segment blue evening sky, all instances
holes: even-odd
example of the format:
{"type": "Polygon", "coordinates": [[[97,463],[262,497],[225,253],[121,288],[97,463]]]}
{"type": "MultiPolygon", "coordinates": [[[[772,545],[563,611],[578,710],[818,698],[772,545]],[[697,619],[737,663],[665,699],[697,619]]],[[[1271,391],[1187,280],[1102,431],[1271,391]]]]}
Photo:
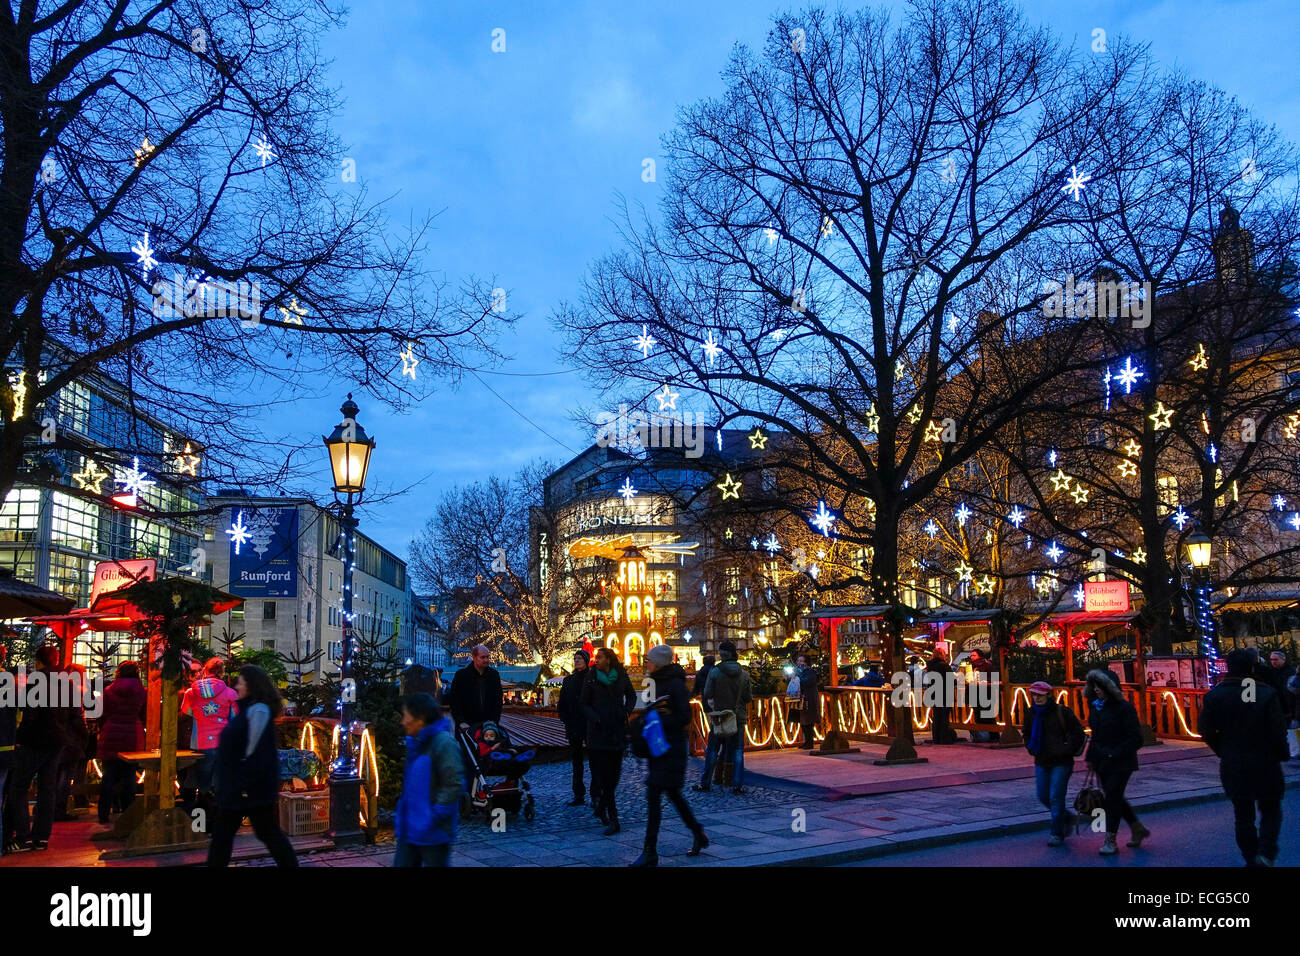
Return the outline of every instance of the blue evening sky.
{"type": "MultiPolygon", "coordinates": [[[[673,124],[675,107],[720,91],[719,75],[735,42],[761,45],[773,13],[793,6],[756,0],[629,3],[593,2],[472,2],[444,0],[355,0],[346,28],[323,40],[345,102],[335,127],[372,197],[392,196],[391,213],[396,224],[441,210],[429,247],[433,260],[453,280],[466,275],[495,276],[521,320],[501,343],[513,360],[502,369],[514,373],[554,373],[573,368],[550,324],[552,309],[575,297],[588,264],[615,245],[615,197],[653,207],[661,196],[664,168],[660,160],[658,184],[641,181],[643,158],[660,158],[659,139],[673,124]],[[492,52],[492,30],[505,29],[506,51],[492,52]]],[[[441,388],[410,414],[395,416],[363,400],[360,420],[378,439],[371,481],[388,490],[413,486],[399,501],[365,511],[363,530],[402,556],[444,489],[498,472],[509,473],[538,456],[562,463],[592,440],[570,420],[575,406],[591,398],[579,374],[481,376],[501,398],[470,377],[456,390],[441,388]]],[[[1293,0],[1072,2],[1047,0],[1024,5],[1028,16],[1085,45],[1096,27],[1152,43],[1157,58],[1228,90],[1294,142],[1300,139],[1300,99],[1293,58],[1300,36],[1300,5],[1293,0]]],[[[316,383],[295,419],[329,430],[349,382],[316,383]]]]}

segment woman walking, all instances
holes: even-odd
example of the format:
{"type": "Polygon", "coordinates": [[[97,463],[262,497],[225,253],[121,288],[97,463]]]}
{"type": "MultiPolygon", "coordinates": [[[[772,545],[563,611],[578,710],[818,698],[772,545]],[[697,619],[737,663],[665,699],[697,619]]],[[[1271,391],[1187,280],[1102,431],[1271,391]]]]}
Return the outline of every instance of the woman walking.
{"type": "Polygon", "coordinates": [[[652,647],[646,655],[646,670],[653,683],[656,700],[647,710],[638,712],[634,732],[641,733],[645,726],[646,715],[651,709],[657,713],[669,748],[658,757],[651,751],[649,758],[647,825],[642,853],[632,866],[658,866],[657,843],[662,813],[662,796],[666,794],[694,838],[687,856],[697,856],[710,842],[682,794],[688,757],[688,727],[691,715],[690,700],[683,668],[674,662],[672,648],[661,644],[652,647]]]}
{"type": "Polygon", "coordinates": [[[603,835],[611,836],[620,832],[615,790],[621,776],[622,762],[627,743],[627,719],[635,705],[636,695],[626,671],[616,655],[610,648],[602,647],[596,650],[596,662],[584,680],[580,698],[585,721],[586,742],[592,773],[592,789],[599,795],[595,816],[607,825],[603,835]]]}
{"type": "Polygon", "coordinates": [[[124,752],[145,750],[145,732],[144,723],[147,707],[147,693],[139,678],[138,665],[134,662],[124,662],[117,668],[114,679],[104,691],[103,707],[98,742],[98,755],[101,761],[102,775],[98,804],[98,819],[101,826],[110,824],[110,813],[115,810],[125,811],[135,799],[137,765],[122,760],[119,755],[124,752]]]}
{"type": "Polygon", "coordinates": [[[1128,847],[1138,847],[1150,832],[1138,819],[1124,796],[1131,775],[1138,769],[1137,752],[1142,745],[1141,725],[1135,707],[1125,699],[1115,677],[1107,670],[1096,669],[1088,673],[1085,686],[1085,698],[1089,703],[1089,725],[1092,733],[1086,760],[1095,773],[1104,796],[1106,836],[1100,851],[1103,856],[1117,854],[1117,836],[1121,819],[1129,824],[1131,835],[1128,847]]]}
{"type": "Polygon", "coordinates": [[[1066,807],[1066,796],[1075,758],[1084,745],[1086,737],[1082,724],[1072,711],[1052,698],[1052,686],[1045,681],[1037,681],[1028,688],[1032,703],[1026,710],[1022,734],[1027,751],[1034,757],[1036,791],[1039,801],[1050,810],[1050,835],[1048,846],[1062,846],[1065,842],[1069,817],[1066,807]]]}
{"type": "Polygon", "coordinates": [[[279,867],[298,867],[295,850],[278,825],[279,765],[273,720],[282,710],[282,699],[265,671],[255,665],[245,665],[235,679],[235,690],[238,696],[238,710],[221,733],[217,749],[216,774],[218,813],[208,857],[209,867],[225,867],[229,863],[235,836],[245,816],[249,818],[256,836],[268,848],[279,867]]]}

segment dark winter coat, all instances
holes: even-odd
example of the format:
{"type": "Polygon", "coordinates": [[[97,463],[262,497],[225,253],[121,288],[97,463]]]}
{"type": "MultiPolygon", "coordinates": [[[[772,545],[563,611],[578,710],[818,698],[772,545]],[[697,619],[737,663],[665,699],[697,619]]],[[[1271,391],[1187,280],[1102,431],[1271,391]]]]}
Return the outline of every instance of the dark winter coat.
{"type": "Polygon", "coordinates": [[[688,731],[691,714],[690,696],[682,667],[675,663],[670,663],[649,675],[654,682],[656,699],[665,698],[657,707],[670,749],[660,757],[649,757],[648,784],[664,789],[679,789],[684,785],[688,754],[688,731]]]}
{"type": "MultiPolygon", "coordinates": [[[[42,751],[62,748],[69,742],[68,729],[69,708],[29,705],[23,707],[22,718],[18,725],[16,738],[18,746],[42,751]]],[[[54,681],[59,678],[53,671],[30,671],[26,676],[29,683],[34,679],[46,681],[45,692],[47,699],[54,691],[54,681]]]]}
{"type": "Polygon", "coordinates": [[[1141,726],[1135,707],[1127,701],[1107,697],[1100,711],[1090,700],[1088,704],[1089,724],[1092,734],[1086,757],[1087,763],[1099,773],[1134,771],[1138,769],[1137,752],[1142,745],[1141,726]]]}
{"type": "Polygon", "coordinates": [[[716,664],[704,664],[696,674],[694,680],[691,691],[692,698],[702,696],[709,676],[716,664]]]}
{"type": "Polygon", "coordinates": [[[805,725],[814,724],[820,720],[820,702],[819,679],[816,671],[808,666],[798,668],[797,675],[800,681],[800,722],[805,725]]]}
{"type": "Polygon", "coordinates": [[[147,691],[138,678],[118,677],[105,688],[97,754],[102,758],[112,758],[122,752],[143,750],[145,745],[145,731],[144,726],[147,704],[147,691]]]}
{"type": "Polygon", "coordinates": [[[503,695],[499,673],[493,668],[487,667],[481,676],[472,663],[456,671],[447,696],[453,719],[458,724],[464,723],[473,726],[489,721],[500,723],[503,695]]]}
{"type": "Polygon", "coordinates": [[[1022,733],[1027,750],[1033,733],[1035,718],[1043,720],[1040,750],[1034,757],[1035,766],[1073,766],[1074,757],[1083,745],[1086,735],[1083,725],[1072,711],[1049,698],[1040,713],[1034,706],[1027,707],[1022,733]]]}
{"type": "Polygon", "coordinates": [[[237,712],[221,733],[217,749],[215,780],[218,805],[223,809],[229,810],[260,807],[276,803],[280,786],[280,777],[274,718],[269,722],[259,737],[252,754],[245,757],[249,736],[248,712],[252,707],[242,700],[237,712]]]}
{"type": "Polygon", "coordinates": [[[591,668],[589,667],[581,671],[576,671],[564,677],[558,701],[558,716],[564,725],[567,738],[571,741],[580,741],[586,736],[586,717],[583,709],[582,698],[583,688],[591,668]]]}
{"type": "MultiPolygon", "coordinates": [[[[5,695],[0,695],[0,772],[11,766],[13,758],[16,739],[18,709],[16,703],[11,700],[7,704],[5,695]]],[[[0,675],[7,673],[4,668],[0,668],[0,675]]]]}
{"type": "Polygon", "coordinates": [[[394,816],[395,836],[398,841],[419,846],[448,844],[454,839],[459,815],[459,799],[464,787],[464,767],[450,718],[443,718],[435,723],[424,727],[417,737],[406,736],[406,756],[402,790],[394,816]]]}
{"type": "Polygon", "coordinates": [[[735,660],[724,660],[713,668],[710,674],[702,696],[702,702],[707,712],[731,710],[735,712],[738,728],[744,729],[747,719],[747,706],[752,700],[751,680],[748,671],[735,660]]]}
{"type": "Polygon", "coordinates": [[[585,720],[587,747],[592,750],[621,751],[627,747],[627,731],[628,717],[636,703],[636,693],[625,671],[620,672],[619,680],[607,686],[599,681],[594,667],[588,669],[581,691],[581,705],[585,720]]]}
{"type": "Polygon", "coordinates": [[[1281,763],[1289,759],[1286,724],[1279,696],[1272,688],[1256,681],[1254,701],[1244,700],[1241,678],[1226,677],[1205,695],[1199,722],[1199,733],[1220,759],[1220,775],[1225,792],[1230,799],[1281,799],[1285,786],[1281,763]]]}

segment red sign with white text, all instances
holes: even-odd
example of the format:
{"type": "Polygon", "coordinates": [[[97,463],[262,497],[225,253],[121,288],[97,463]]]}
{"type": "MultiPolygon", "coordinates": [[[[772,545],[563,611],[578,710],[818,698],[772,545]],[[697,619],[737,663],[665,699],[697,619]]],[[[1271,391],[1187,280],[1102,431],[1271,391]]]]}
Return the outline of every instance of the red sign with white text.
{"type": "Polygon", "coordinates": [[[1130,602],[1129,585],[1128,581],[1098,581],[1084,582],[1084,610],[1089,613],[1126,613],[1130,611],[1130,602]]]}
{"type": "Polygon", "coordinates": [[[114,591],[140,581],[150,581],[156,578],[156,559],[132,559],[128,560],[99,562],[95,567],[90,600],[88,606],[93,606],[96,598],[102,594],[114,591]]]}

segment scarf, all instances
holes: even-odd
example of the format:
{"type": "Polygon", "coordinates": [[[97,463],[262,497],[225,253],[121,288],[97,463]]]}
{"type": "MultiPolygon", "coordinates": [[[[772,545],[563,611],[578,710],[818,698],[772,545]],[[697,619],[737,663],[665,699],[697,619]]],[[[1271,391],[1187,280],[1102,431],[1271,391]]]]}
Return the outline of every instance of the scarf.
{"type": "Polygon", "coordinates": [[[1033,704],[1032,709],[1034,718],[1027,747],[1028,752],[1035,757],[1041,753],[1043,739],[1043,718],[1047,710],[1047,705],[1033,704]]]}
{"type": "Polygon", "coordinates": [[[605,686],[612,686],[616,681],[618,677],[617,671],[612,668],[607,671],[596,669],[595,674],[599,682],[605,686]]]}

